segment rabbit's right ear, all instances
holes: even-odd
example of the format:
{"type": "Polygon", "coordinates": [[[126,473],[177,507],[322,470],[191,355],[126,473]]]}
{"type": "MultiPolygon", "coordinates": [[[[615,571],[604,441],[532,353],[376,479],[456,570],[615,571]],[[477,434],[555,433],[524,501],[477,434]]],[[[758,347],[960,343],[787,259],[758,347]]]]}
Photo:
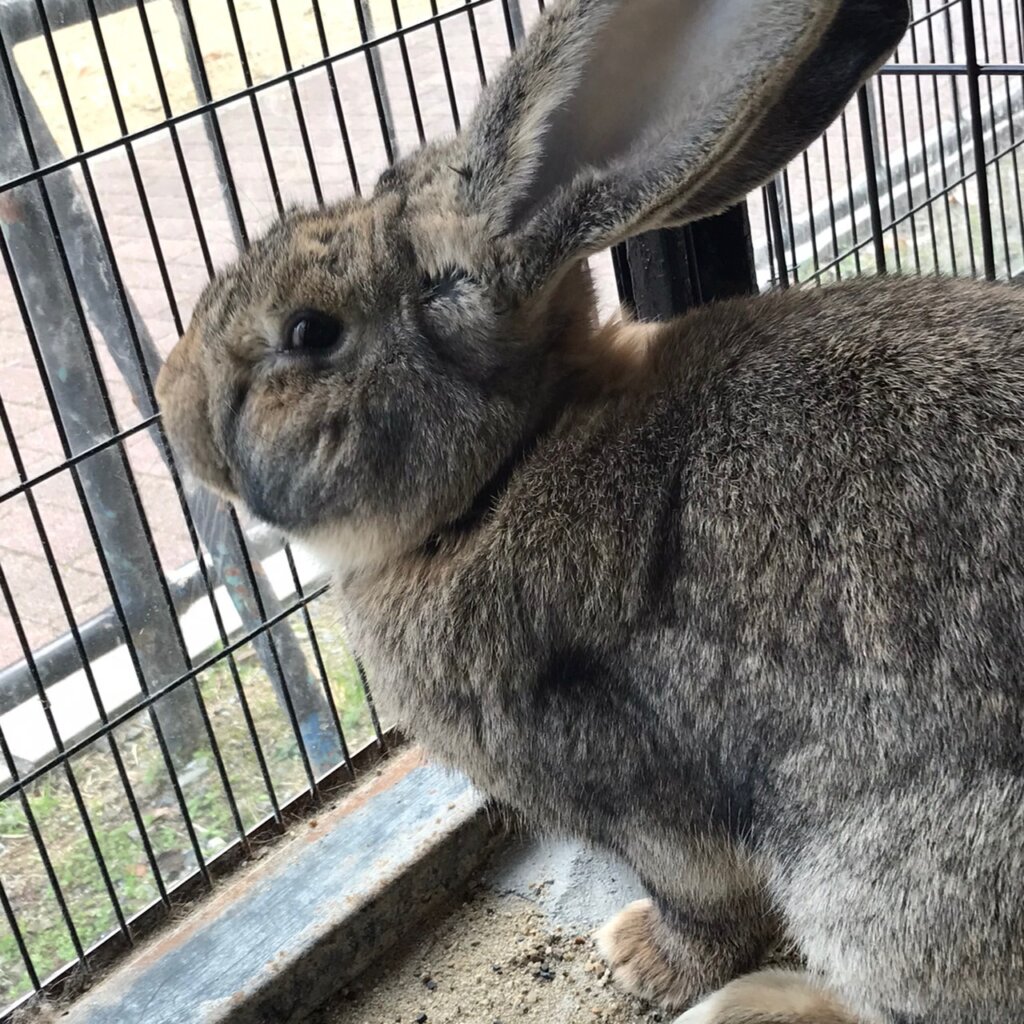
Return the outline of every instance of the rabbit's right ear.
{"type": "Polygon", "coordinates": [[[547,13],[484,96],[464,139],[465,167],[459,168],[463,193],[469,207],[485,215],[496,235],[512,236],[525,286],[536,287],[561,266],[645,229],[682,223],[723,209],[742,198],[806,147],[837,115],[857,87],[896,45],[909,20],[908,0],[560,0],[547,13]]]}

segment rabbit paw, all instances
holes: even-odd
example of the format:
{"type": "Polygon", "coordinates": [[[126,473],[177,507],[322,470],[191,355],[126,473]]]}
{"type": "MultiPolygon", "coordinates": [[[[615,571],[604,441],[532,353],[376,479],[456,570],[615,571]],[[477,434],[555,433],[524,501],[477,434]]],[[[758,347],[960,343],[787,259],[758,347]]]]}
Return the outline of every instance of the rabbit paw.
{"type": "Polygon", "coordinates": [[[691,1004],[700,996],[716,986],[719,979],[709,976],[699,956],[685,956],[685,940],[672,936],[673,955],[666,954],[663,941],[665,928],[658,910],[650,899],[643,899],[630,904],[609,920],[594,936],[598,950],[611,969],[614,981],[627,992],[671,1009],[678,1009],[691,1004]]]}
{"type": "Polygon", "coordinates": [[[867,1024],[840,1004],[834,996],[817,985],[804,972],[776,969],[765,969],[737,979],[711,995],[676,1018],[673,1024],[806,1024],[812,1020],[816,1024],[867,1024]]]}

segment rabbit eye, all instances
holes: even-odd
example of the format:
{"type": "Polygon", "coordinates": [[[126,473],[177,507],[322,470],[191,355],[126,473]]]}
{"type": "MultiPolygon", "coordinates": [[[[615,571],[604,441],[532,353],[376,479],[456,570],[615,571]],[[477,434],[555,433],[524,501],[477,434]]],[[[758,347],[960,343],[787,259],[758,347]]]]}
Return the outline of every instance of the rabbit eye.
{"type": "Polygon", "coordinates": [[[455,267],[447,267],[435,276],[425,276],[422,281],[423,300],[427,302],[452,298],[461,284],[471,280],[470,274],[465,270],[455,267]]]}
{"type": "Polygon", "coordinates": [[[282,337],[282,349],[291,352],[321,352],[336,345],[342,333],[342,325],[337,319],[329,314],[311,310],[306,310],[293,315],[286,323],[282,337]]]}

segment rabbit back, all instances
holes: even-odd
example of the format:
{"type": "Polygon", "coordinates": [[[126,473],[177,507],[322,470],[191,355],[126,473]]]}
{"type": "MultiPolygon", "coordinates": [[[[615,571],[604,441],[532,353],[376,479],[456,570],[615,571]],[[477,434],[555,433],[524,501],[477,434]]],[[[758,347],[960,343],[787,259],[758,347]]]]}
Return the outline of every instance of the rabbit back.
{"type": "Polygon", "coordinates": [[[432,550],[375,575],[346,578],[341,588],[354,638],[392,711],[432,750],[534,821],[584,836],[625,856],[659,899],[682,901],[715,877],[749,893],[764,885],[808,958],[854,1006],[888,1020],[914,1020],[913,1007],[938,1005],[955,991],[980,1021],[1019,1000],[1024,919],[1009,895],[1024,869],[1019,843],[1024,790],[1021,606],[1024,576],[1024,293],[1012,286],[892,280],[728,302],[649,329],[644,379],[621,396],[571,412],[517,467],[490,512],[432,550]],[[982,949],[1011,951],[985,961],[982,949]]]}
{"type": "Polygon", "coordinates": [[[1024,589],[1024,297],[1016,288],[951,282],[891,281],[724,303],[655,329],[646,385],[602,405],[572,412],[516,469],[492,511],[447,547],[344,582],[340,588],[355,643],[378,678],[378,692],[433,750],[530,815],[622,848],[622,825],[684,831],[701,820],[744,835],[787,809],[789,826],[810,828],[840,789],[884,792],[894,781],[973,771],[1023,773],[1020,602],[1024,589]]]}

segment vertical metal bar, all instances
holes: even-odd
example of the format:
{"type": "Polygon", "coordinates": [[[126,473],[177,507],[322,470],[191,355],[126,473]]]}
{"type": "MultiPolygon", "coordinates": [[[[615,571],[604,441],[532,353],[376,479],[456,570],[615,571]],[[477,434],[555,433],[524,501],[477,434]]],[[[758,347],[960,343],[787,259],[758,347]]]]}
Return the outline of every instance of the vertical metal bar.
{"type": "Polygon", "coordinates": [[[514,53],[525,39],[525,29],[519,0],[500,0],[510,49],[514,53]]]}
{"type": "MultiPolygon", "coordinates": [[[[313,653],[318,675],[337,741],[340,745],[341,760],[350,770],[354,772],[349,747],[340,718],[316,631],[313,624],[308,604],[303,604],[301,613],[309,642],[313,653]]],[[[298,582],[299,578],[292,553],[290,548],[286,546],[285,551],[290,572],[295,583],[297,592],[301,592],[298,582]]]]}
{"type": "MultiPolygon", "coordinates": [[[[243,716],[267,795],[270,801],[274,818],[278,825],[282,824],[281,810],[247,695],[242,682],[235,655],[229,652],[227,660],[235,694],[243,716]]],[[[215,588],[205,554],[200,543],[193,517],[186,513],[185,520],[190,540],[197,553],[197,560],[221,644],[228,646],[228,634],[215,595],[215,588]]],[[[172,478],[180,502],[187,510],[187,501],[179,475],[174,471],[172,478]]],[[[269,657],[262,658],[269,677],[274,667],[269,657]]],[[[234,538],[239,551],[245,551],[244,539],[236,534],[234,538]]],[[[232,601],[244,612],[246,602],[236,601],[233,588],[229,587],[232,592],[232,601]]],[[[161,448],[167,451],[168,445],[161,432],[161,448]]],[[[243,629],[250,616],[242,614],[243,629]]],[[[233,533],[229,527],[229,536],[233,533]]],[[[248,844],[248,836],[244,842],[248,844]]]]}
{"type": "MultiPolygon", "coordinates": [[[[279,215],[285,210],[278,177],[273,159],[258,97],[253,92],[248,91],[249,103],[274,203],[279,215]]],[[[235,0],[226,0],[228,15],[245,86],[247,90],[252,90],[253,80],[236,7],[235,0]]]]}
{"type": "MultiPolygon", "coordinates": [[[[928,229],[931,241],[933,264],[933,273],[940,273],[940,264],[938,246],[938,234],[936,230],[932,182],[932,167],[926,166],[924,170],[925,194],[926,202],[924,209],[928,222],[928,229]]],[[[924,120],[923,97],[920,75],[914,75],[913,81],[918,130],[922,149],[926,148],[927,133],[924,120]]],[[[909,35],[912,60],[916,63],[920,63],[920,53],[917,41],[917,32],[912,29],[909,35]]]]}
{"type": "MultiPolygon", "coordinates": [[[[937,136],[939,147],[939,163],[948,247],[949,259],[951,272],[955,276],[957,272],[956,245],[949,190],[949,177],[946,166],[945,136],[941,129],[942,120],[939,94],[938,75],[931,75],[931,86],[933,122],[940,127],[937,136]]],[[[937,52],[935,36],[935,17],[930,17],[927,21],[927,30],[929,45],[929,58],[933,63],[938,61],[939,57],[937,52]]],[[[927,9],[931,11],[932,4],[929,0],[927,9]]]]}
{"type": "MultiPolygon", "coordinates": [[[[352,185],[353,191],[358,195],[361,191],[360,182],[338,84],[333,62],[328,62],[325,66],[330,91],[352,185]]],[[[330,52],[325,25],[319,0],[312,0],[312,7],[321,53],[324,58],[328,57],[330,52]]]]}
{"type": "MultiPolygon", "coordinates": [[[[238,193],[227,152],[217,111],[201,114],[201,121],[213,158],[215,170],[220,184],[236,246],[241,249],[247,244],[248,235],[238,193]]],[[[178,25],[194,90],[201,104],[208,104],[213,97],[200,47],[189,0],[172,0],[172,6],[178,25]]],[[[162,72],[157,73],[159,63],[145,0],[136,0],[152,64],[159,83],[163,84],[162,72]]],[[[164,110],[171,109],[168,102],[164,110]]]]}
{"type": "Polygon", "coordinates": [[[761,186],[760,193],[764,224],[763,225],[766,251],[768,257],[770,282],[773,288],[781,282],[776,270],[775,248],[772,239],[772,228],[769,207],[768,186],[761,186]]]}
{"type": "Polygon", "coordinates": [[[793,206],[790,185],[788,168],[784,168],[778,177],[782,184],[782,191],[781,195],[782,207],[785,213],[785,227],[790,249],[790,264],[795,284],[799,282],[799,265],[797,257],[796,240],[796,233],[793,212],[793,206]]]}
{"type": "MultiPolygon", "coordinates": [[[[998,204],[1000,229],[1007,278],[1011,273],[1010,245],[1004,191],[1002,162],[998,157],[993,160],[993,168],[998,204]]],[[[999,141],[995,117],[994,86],[993,76],[987,75],[986,80],[988,121],[991,132],[992,148],[994,154],[999,152],[999,141]]],[[[985,62],[990,62],[992,58],[987,22],[983,9],[981,23],[985,62]]],[[[1005,59],[1005,50],[1001,57],[1005,59]]]]}
{"type": "MultiPolygon", "coordinates": [[[[454,127],[458,131],[461,126],[461,122],[444,33],[444,25],[436,19],[434,25],[436,36],[439,56],[445,81],[446,89],[454,127]]],[[[432,16],[435,20],[439,12],[437,0],[430,0],[430,7],[432,16]]]]}
{"type": "MultiPolygon", "coordinates": [[[[83,174],[107,266],[113,278],[114,292],[120,298],[122,319],[134,342],[139,365],[138,372],[144,374],[158,366],[160,361],[154,345],[148,335],[143,339],[136,325],[143,320],[130,303],[117,262],[113,257],[113,250],[99,198],[88,162],[83,165],[83,174]]],[[[133,144],[125,145],[125,152],[153,250],[165,295],[178,333],[182,332],[182,323],[167,264],[160,243],[151,207],[143,183],[133,144]]],[[[97,12],[94,0],[85,0],[119,131],[123,135],[127,134],[128,128],[97,12]]],[[[146,395],[145,400],[137,403],[137,407],[146,414],[156,410],[150,395],[146,395]]],[[[67,109],[68,120],[77,132],[76,119],[72,110],[67,109]]],[[[187,192],[191,193],[191,186],[187,177],[183,177],[187,192]]],[[[117,348],[108,343],[108,348],[117,348]]],[[[63,77],[58,68],[57,75],[63,77]]]]}
{"type": "Polygon", "coordinates": [[[58,753],[65,758],[62,767],[94,860],[97,866],[120,932],[131,944],[132,938],[128,923],[96,834],[88,809],[85,804],[78,781],[67,755],[47,694],[37,671],[30,644],[11,592],[3,566],[0,561],[0,593],[7,608],[20,646],[30,669],[40,705],[53,743],[58,753]]]}
{"type": "MultiPolygon", "coordinates": [[[[317,204],[322,204],[324,197],[303,107],[299,93],[296,78],[289,74],[288,84],[308,170],[317,204]]],[[[279,47],[286,71],[290,73],[293,69],[290,51],[278,0],[269,0],[278,40],[279,47]]]]}
{"type": "MultiPolygon", "coordinates": [[[[303,730],[290,687],[285,685],[282,690],[281,695],[289,721],[296,739],[304,773],[311,793],[315,796],[319,796],[319,785],[305,740],[303,730]]],[[[256,579],[251,560],[246,555],[245,564],[252,596],[260,619],[265,622],[268,618],[265,600],[256,579]]],[[[285,678],[278,649],[269,631],[265,634],[268,642],[270,656],[277,674],[283,679],[285,678]]],[[[241,527],[235,511],[231,508],[230,515],[235,528],[241,533],[241,527]]]]}
{"type": "Polygon", "coordinates": [[[371,11],[368,0],[354,0],[354,7],[358,28],[366,63],[386,156],[389,164],[394,163],[399,151],[393,116],[389,99],[381,60],[377,47],[372,41],[375,35],[371,11]]]}
{"type": "MultiPolygon", "coordinates": [[[[949,76],[950,90],[953,103],[954,123],[956,128],[959,174],[962,179],[966,176],[965,147],[964,142],[962,107],[959,89],[959,79],[955,76],[949,76]]],[[[950,8],[947,4],[943,10],[943,19],[946,29],[950,62],[954,61],[954,26],[950,8]]],[[[972,276],[976,276],[977,270],[974,235],[968,219],[966,234],[969,261],[972,276]]],[[[968,211],[971,206],[967,181],[963,181],[960,187],[964,212],[968,211]]]]}
{"type": "MultiPolygon", "coordinates": [[[[416,130],[421,146],[426,140],[418,94],[416,88],[407,41],[404,33],[398,36],[398,44],[400,56],[406,80],[416,130]]],[[[391,9],[396,29],[402,29],[401,11],[398,0],[391,0],[391,9]]]]}
{"type": "Polygon", "coordinates": [[[812,259],[815,273],[821,269],[821,261],[817,243],[817,218],[811,180],[809,159],[806,150],[802,156],[802,162],[805,198],[808,212],[809,235],[812,251],[812,259]]]}
{"type": "Polygon", "coordinates": [[[853,186],[848,127],[845,111],[840,117],[839,122],[841,135],[847,193],[847,206],[850,216],[850,227],[852,242],[851,246],[855,269],[858,276],[862,273],[859,233],[856,214],[856,207],[853,186]]]}
{"type": "MultiPolygon", "coordinates": [[[[901,76],[896,83],[898,105],[898,117],[900,129],[900,141],[903,155],[904,175],[909,195],[909,209],[913,209],[916,205],[911,187],[913,179],[913,173],[909,158],[909,141],[906,117],[906,102],[904,96],[905,79],[901,76]]],[[[919,272],[921,268],[921,257],[917,225],[916,215],[911,214],[908,219],[910,229],[915,269],[919,272]]]]}
{"type": "Polygon", "coordinates": [[[379,748],[383,751],[387,749],[388,743],[383,731],[371,692],[368,685],[364,667],[360,658],[355,654],[354,659],[361,686],[369,711],[372,725],[379,748]]]}
{"type": "Polygon", "coordinates": [[[481,47],[478,28],[475,15],[475,8],[471,6],[472,0],[464,0],[466,7],[467,20],[470,31],[472,45],[477,66],[478,74],[481,85],[486,85],[487,81],[486,69],[481,47]]]}
{"type": "Polygon", "coordinates": [[[981,104],[980,81],[981,74],[976,47],[973,0],[961,0],[962,20],[966,53],[967,80],[977,193],[978,193],[983,268],[986,279],[995,280],[994,243],[987,173],[986,154],[981,104]]]}
{"type": "MultiPolygon", "coordinates": [[[[212,275],[214,271],[213,259],[204,233],[201,229],[201,220],[190,175],[184,155],[177,126],[172,124],[168,128],[179,173],[184,186],[191,220],[195,226],[200,249],[208,275],[212,275]]],[[[136,0],[136,6],[165,121],[169,119],[173,113],[146,6],[144,0],[136,0]]],[[[204,117],[202,121],[214,159],[216,172],[225,192],[230,189],[225,179],[226,167],[216,146],[216,136],[211,130],[208,119],[204,117]]],[[[240,225],[236,223],[234,209],[228,204],[229,219],[238,245],[242,244],[240,225]]],[[[112,72],[108,72],[108,84],[116,109],[120,106],[116,83],[113,78],[112,72]]],[[[94,31],[101,46],[103,45],[102,33],[94,10],[92,16],[94,31]]],[[[187,54],[191,55],[191,49],[186,42],[187,54]]]]}
{"type": "MultiPolygon", "coordinates": [[[[841,280],[842,276],[841,254],[839,244],[837,218],[835,205],[831,155],[830,150],[828,132],[821,136],[822,155],[825,169],[829,224],[832,244],[832,259],[835,264],[835,275],[837,280],[841,280]]],[[[775,205],[770,203],[770,210],[775,205]]]]}
{"type": "Polygon", "coordinates": [[[874,128],[869,108],[868,85],[861,87],[857,95],[869,207],[875,259],[877,272],[883,275],[887,269],[877,177],[876,172],[877,163],[874,140],[874,128]]]}
{"type": "MultiPolygon", "coordinates": [[[[55,898],[77,960],[87,972],[90,968],[79,933],[72,916],[68,902],[56,873],[52,860],[25,790],[19,789],[19,801],[50,886],[55,898]]],[[[0,725],[0,757],[8,774],[13,781],[18,781],[20,775],[2,725],[0,725]]]]}
{"type": "Polygon", "coordinates": [[[786,263],[785,241],[783,233],[779,194],[776,181],[774,177],[765,187],[770,219],[772,237],[777,256],[778,280],[781,288],[788,288],[790,284],[786,263]]]}
{"type": "MultiPolygon", "coordinates": [[[[1013,166],[1011,181],[1014,195],[1017,217],[1017,240],[1020,249],[1024,251],[1024,200],[1021,188],[1021,172],[1017,148],[1017,133],[1014,112],[1013,98],[1009,76],[1004,76],[1004,91],[1009,133],[1011,158],[1013,166]]],[[[1005,61],[1010,62],[1010,49],[1007,37],[1003,8],[1000,6],[1000,37],[1005,61]]],[[[1009,244],[1007,248],[1008,264],[1008,273],[1012,278],[1014,271],[1009,263],[1010,249],[1009,244]]],[[[1014,6],[1019,16],[1020,3],[1014,6]]],[[[1021,97],[1018,91],[1018,102],[1021,97]]]]}
{"type": "Polygon", "coordinates": [[[885,155],[885,177],[895,265],[897,271],[902,270],[902,255],[900,245],[899,228],[897,222],[897,206],[895,198],[895,193],[885,100],[884,81],[880,79],[878,91],[879,120],[882,136],[882,151],[885,155]]]}

